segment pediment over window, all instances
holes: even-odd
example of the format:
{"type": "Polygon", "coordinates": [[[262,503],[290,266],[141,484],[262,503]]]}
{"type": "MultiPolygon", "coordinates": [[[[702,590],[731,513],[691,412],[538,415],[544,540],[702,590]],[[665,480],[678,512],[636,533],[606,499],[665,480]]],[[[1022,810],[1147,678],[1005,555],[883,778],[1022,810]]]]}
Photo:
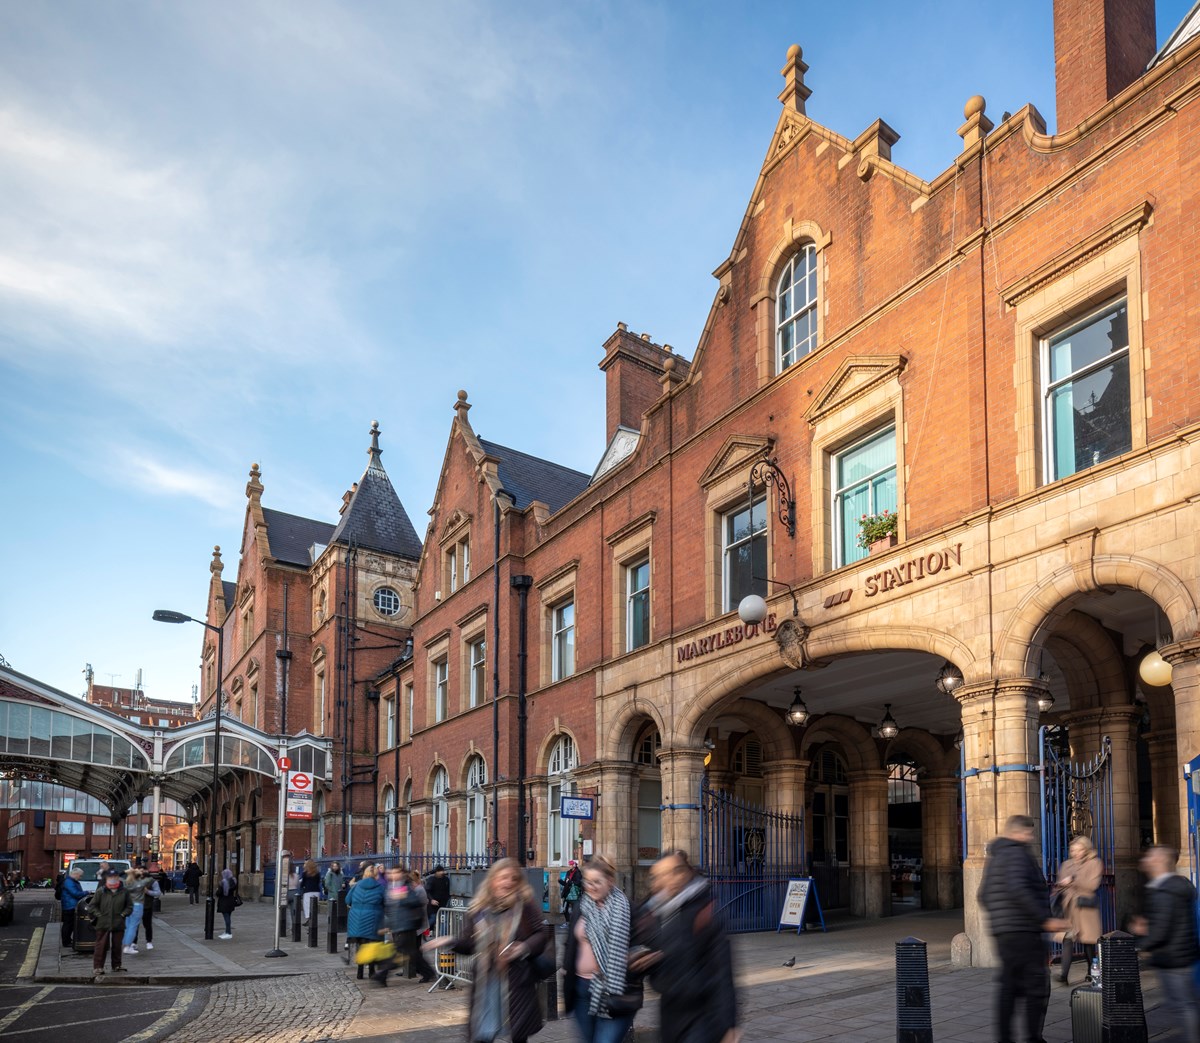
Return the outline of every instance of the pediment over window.
{"type": "Polygon", "coordinates": [[[471,516],[457,508],[451,512],[444,525],[442,531],[442,535],[439,542],[443,542],[449,539],[456,534],[459,529],[469,524],[471,520],[471,516]]]}
{"type": "Polygon", "coordinates": [[[906,358],[900,354],[872,356],[852,356],[846,359],[818,395],[804,415],[809,424],[815,424],[827,416],[865,395],[881,384],[898,376],[906,366],[906,358]]]}
{"type": "Polygon", "coordinates": [[[727,439],[698,480],[701,487],[707,487],[718,482],[734,471],[746,469],[749,462],[760,456],[772,446],[772,440],[761,436],[735,435],[727,439]]]}

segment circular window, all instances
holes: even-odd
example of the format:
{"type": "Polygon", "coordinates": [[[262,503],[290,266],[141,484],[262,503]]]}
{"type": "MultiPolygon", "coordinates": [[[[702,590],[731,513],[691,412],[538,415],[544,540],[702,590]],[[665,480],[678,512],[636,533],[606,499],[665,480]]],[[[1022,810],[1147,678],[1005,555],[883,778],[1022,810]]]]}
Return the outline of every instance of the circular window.
{"type": "Polygon", "coordinates": [[[388,587],[382,587],[374,592],[374,608],[384,616],[392,616],[398,613],[401,606],[400,597],[396,591],[388,587]]]}

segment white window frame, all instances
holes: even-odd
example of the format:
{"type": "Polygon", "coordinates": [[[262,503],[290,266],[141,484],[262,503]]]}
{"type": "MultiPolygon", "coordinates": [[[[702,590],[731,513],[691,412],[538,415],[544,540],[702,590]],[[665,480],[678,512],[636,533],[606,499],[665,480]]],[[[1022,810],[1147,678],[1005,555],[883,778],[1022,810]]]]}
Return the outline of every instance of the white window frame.
{"type": "Polygon", "coordinates": [[[441,723],[447,719],[449,711],[448,698],[449,694],[448,673],[449,660],[445,657],[434,662],[434,681],[435,723],[441,723]]]}
{"type": "Polygon", "coordinates": [[[762,539],[765,553],[769,553],[768,537],[767,500],[765,492],[754,495],[750,503],[750,531],[748,535],[731,539],[730,528],[734,517],[745,510],[746,504],[743,499],[721,514],[722,578],[722,612],[734,611],[738,606],[733,601],[731,564],[737,551],[743,546],[751,545],[751,573],[749,590],[765,597],[767,593],[766,575],[759,577],[753,576],[753,541],[762,539]],[[756,523],[761,514],[761,524],[756,523]]]}
{"type": "Polygon", "coordinates": [[[415,696],[414,683],[410,681],[405,684],[406,702],[406,718],[405,725],[407,738],[411,739],[414,725],[413,718],[415,703],[415,696]]]}
{"type": "Polygon", "coordinates": [[[457,545],[452,545],[447,553],[448,585],[450,593],[454,593],[458,588],[458,576],[457,545]]]}
{"type": "MultiPolygon", "coordinates": [[[[868,514],[878,513],[888,505],[875,504],[874,482],[891,471],[894,485],[899,496],[897,429],[893,418],[889,418],[887,422],[829,455],[832,521],[832,555],[833,567],[837,568],[864,559],[868,553],[867,549],[852,547],[853,557],[844,557],[845,527],[848,522],[843,504],[844,498],[848,492],[866,483],[870,496],[868,514]],[[874,472],[866,477],[856,479],[853,484],[839,487],[838,480],[839,462],[846,456],[872,441],[883,438],[891,434],[893,450],[891,466],[874,472]]],[[[897,512],[900,506],[894,503],[889,509],[897,512]]]]}
{"type": "Polygon", "coordinates": [[[402,796],[405,833],[404,848],[404,855],[412,854],[412,813],[411,804],[412,784],[410,779],[405,784],[402,796]]]}
{"type": "Polygon", "coordinates": [[[648,554],[625,567],[626,582],[626,651],[632,651],[650,644],[650,597],[651,583],[650,560],[648,554]],[[635,608],[639,598],[645,606],[645,636],[634,634],[635,618],[635,608]],[[645,571],[645,584],[635,588],[636,573],[644,567],[645,571]]]}
{"type": "Polygon", "coordinates": [[[470,544],[469,537],[463,539],[460,544],[460,555],[461,561],[462,583],[464,586],[470,581],[470,544]]]}
{"type": "Polygon", "coordinates": [[[439,766],[435,773],[432,786],[433,801],[432,806],[432,853],[436,855],[449,855],[449,804],[447,796],[449,789],[448,772],[444,766],[439,766]]]}
{"type": "Polygon", "coordinates": [[[481,755],[475,754],[468,762],[466,782],[466,837],[465,854],[474,859],[482,859],[486,857],[487,841],[487,802],[486,798],[487,772],[486,764],[481,755]]]}
{"type": "Polygon", "coordinates": [[[562,865],[573,855],[575,820],[561,818],[561,797],[576,795],[576,785],[570,775],[577,765],[577,752],[573,737],[564,733],[559,736],[551,750],[548,762],[547,774],[549,778],[547,794],[547,835],[548,841],[547,864],[552,865],[562,865]]]}
{"type": "Polygon", "coordinates": [[[776,373],[781,373],[815,349],[817,345],[818,327],[817,299],[818,295],[818,265],[816,245],[810,242],[805,244],[793,255],[784,268],[776,285],[775,314],[775,351],[776,373]],[[783,344],[785,331],[790,329],[793,333],[791,349],[786,354],[783,344]],[[801,339],[797,335],[804,324],[810,327],[801,339]],[[803,289],[803,294],[797,293],[797,289],[803,289]]]}
{"type": "Polygon", "coordinates": [[[393,851],[396,837],[396,792],[393,786],[389,785],[384,787],[383,796],[384,828],[384,841],[383,850],[389,853],[393,851]]]}
{"type": "Polygon", "coordinates": [[[475,707],[482,705],[486,697],[486,638],[481,635],[468,642],[469,707],[475,707]]]}
{"type": "MultiPolygon", "coordinates": [[[[1127,297],[1122,295],[1108,301],[1042,339],[1040,355],[1042,395],[1043,455],[1043,472],[1047,482],[1055,482],[1113,458],[1094,459],[1092,463],[1075,469],[1073,459],[1071,471],[1056,470],[1056,429],[1053,404],[1055,393],[1117,362],[1124,363],[1126,384],[1130,384],[1130,328],[1131,316],[1127,297]],[[1121,309],[1125,310],[1126,342],[1123,348],[1095,360],[1052,382],[1051,371],[1051,358],[1055,344],[1067,340],[1074,334],[1121,309]]],[[[1113,456],[1128,452],[1133,444],[1133,427],[1131,402],[1127,433],[1129,447],[1113,456]]]]}
{"type": "Polygon", "coordinates": [[[552,681],[559,681],[574,675],[576,658],[575,649],[575,601],[573,596],[553,606],[551,611],[552,655],[552,681]],[[570,621],[566,621],[565,614],[569,609],[570,621]]]}
{"type": "Polygon", "coordinates": [[[384,585],[375,590],[372,600],[373,606],[380,615],[389,618],[399,614],[402,604],[401,599],[397,591],[388,586],[384,585]]]}
{"type": "Polygon", "coordinates": [[[385,720],[384,749],[394,748],[398,743],[397,722],[397,698],[392,696],[385,699],[385,720]]]}

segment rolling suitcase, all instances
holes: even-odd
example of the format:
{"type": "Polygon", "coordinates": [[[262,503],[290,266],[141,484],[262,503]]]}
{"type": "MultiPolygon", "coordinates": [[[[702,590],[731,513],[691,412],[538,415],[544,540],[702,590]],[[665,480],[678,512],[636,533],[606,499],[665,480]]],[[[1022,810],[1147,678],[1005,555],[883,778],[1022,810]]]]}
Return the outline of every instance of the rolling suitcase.
{"type": "Polygon", "coordinates": [[[1073,1043],[1102,1043],[1102,990],[1100,986],[1088,984],[1075,987],[1071,992],[1070,1005],[1073,1043]]]}

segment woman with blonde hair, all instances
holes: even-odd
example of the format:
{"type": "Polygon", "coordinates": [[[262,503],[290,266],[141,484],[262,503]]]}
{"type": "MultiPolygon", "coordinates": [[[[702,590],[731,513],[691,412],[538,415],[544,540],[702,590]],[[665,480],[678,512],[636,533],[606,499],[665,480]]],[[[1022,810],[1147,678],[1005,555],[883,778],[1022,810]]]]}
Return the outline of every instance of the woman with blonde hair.
{"type": "Polygon", "coordinates": [[[308,925],[312,913],[312,907],[320,898],[322,883],[319,868],[315,860],[309,857],[303,865],[300,880],[300,890],[302,899],[303,917],[303,924],[308,925]]]}
{"type": "Polygon", "coordinates": [[[456,952],[475,955],[468,1025],[468,1043],[490,1043],[503,1033],[510,1034],[512,1043],[524,1043],[543,1027],[542,1016],[536,993],[537,978],[532,960],[543,952],[546,942],[540,909],[534,904],[532,891],[518,863],[509,857],[493,863],[464,920],[460,935],[435,938],[422,947],[427,951],[450,945],[456,952]]]}
{"type": "Polygon", "coordinates": [[[1103,865],[1089,837],[1080,834],[1070,842],[1068,859],[1062,863],[1058,873],[1056,888],[1061,904],[1063,917],[1070,921],[1070,929],[1064,937],[1059,982],[1067,983],[1075,944],[1081,944],[1084,950],[1087,968],[1086,981],[1092,981],[1091,968],[1101,930],[1101,917],[1097,892],[1102,883],[1103,865]]]}
{"type": "Polygon", "coordinates": [[[597,855],[584,864],[582,875],[582,896],[572,911],[564,952],[564,1003],[566,1011],[574,1014],[583,1043],[622,1043],[642,1002],[640,982],[635,985],[628,972],[631,919],[628,899],[616,885],[616,869],[607,858],[597,855]]]}

